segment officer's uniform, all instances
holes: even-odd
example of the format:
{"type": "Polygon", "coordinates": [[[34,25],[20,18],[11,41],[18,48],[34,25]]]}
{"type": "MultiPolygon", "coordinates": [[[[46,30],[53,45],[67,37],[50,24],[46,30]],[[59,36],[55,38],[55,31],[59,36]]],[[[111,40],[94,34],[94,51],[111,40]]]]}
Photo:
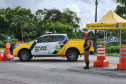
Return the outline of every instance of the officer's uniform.
{"type": "Polygon", "coordinates": [[[85,48],[84,52],[84,56],[86,65],[84,68],[85,69],[89,69],[89,58],[90,50],[89,52],[90,47],[90,40],[88,39],[86,40],[85,41],[84,48],[85,48]],[[89,47],[87,47],[88,45],[89,47]]]}
{"type": "Polygon", "coordinates": [[[89,52],[90,47],[87,48],[86,47],[89,45],[90,46],[90,42],[88,38],[87,40],[85,40],[84,48],[86,48],[85,50],[84,53],[85,58],[85,62],[89,62],[89,58],[90,50],[89,52]]]}

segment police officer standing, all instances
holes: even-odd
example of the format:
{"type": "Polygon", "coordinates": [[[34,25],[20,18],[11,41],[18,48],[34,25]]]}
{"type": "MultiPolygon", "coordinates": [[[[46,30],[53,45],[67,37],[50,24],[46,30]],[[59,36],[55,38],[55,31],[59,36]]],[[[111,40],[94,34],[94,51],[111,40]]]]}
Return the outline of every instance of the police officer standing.
{"type": "Polygon", "coordinates": [[[84,36],[85,42],[84,47],[83,51],[84,49],[84,55],[86,66],[82,68],[86,69],[89,69],[89,58],[90,50],[89,52],[90,46],[90,41],[88,35],[89,34],[85,34],[84,36]]]}

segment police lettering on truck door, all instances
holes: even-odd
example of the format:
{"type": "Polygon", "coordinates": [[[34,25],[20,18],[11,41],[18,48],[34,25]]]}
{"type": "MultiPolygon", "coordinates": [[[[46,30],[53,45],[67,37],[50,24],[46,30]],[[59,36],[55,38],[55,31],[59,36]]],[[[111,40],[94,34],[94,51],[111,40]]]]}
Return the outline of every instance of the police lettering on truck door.
{"type": "Polygon", "coordinates": [[[35,46],[35,52],[37,52],[47,50],[47,46],[35,46]]]}
{"type": "Polygon", "coordinates": [[[51,49],[50,44],[52,43],[50,42],[46,43],[37,43],[33,49],[32,52],[33,55],[48,55],[48,51],[52,50],[51,49]]]}

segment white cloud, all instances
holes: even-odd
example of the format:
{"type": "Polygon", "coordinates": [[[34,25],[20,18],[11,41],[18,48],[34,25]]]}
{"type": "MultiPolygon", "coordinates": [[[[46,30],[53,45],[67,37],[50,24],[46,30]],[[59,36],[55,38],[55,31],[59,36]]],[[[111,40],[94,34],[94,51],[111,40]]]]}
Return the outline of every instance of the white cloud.
{"type": "MultiPolygon", "coordinates": [[[[43,8],[51,9],[55,7],[56,8],[61,10],[62,12],[63,10],[63,9],[67,8],[67,7],[73,11],[77,13],[78,17],[82,18],[81,19],[81,22],[80,23],[81,29],[85,27],[86,23],[91,23],[95,21],[95,4],[94,0],[0,0],[0,8],[12,7],[19,6],[29,9],[31,9],[32,13],[36,13],[34,12],[37,11],[39,9],[45,9],[43,8]]],[[[116,5],[116,0],[100,0],[98,6],[98,20],[99,20],[110,10],[114,10],[116,8],[117,4],[116,5]]]]}
{"type": "Polygon", "coordinates": [[[76,13],[80,13],[80,9],[79,9],[78,5],[74,4],[72,5],[68,5],[67,8],[68,8],[76,12],[76,13]]]}
{"type": "Polygon", "coordinates": [[[0,0],[0,8],[6,8],[7,6],[4,2],[4,0],[0,0]]]}

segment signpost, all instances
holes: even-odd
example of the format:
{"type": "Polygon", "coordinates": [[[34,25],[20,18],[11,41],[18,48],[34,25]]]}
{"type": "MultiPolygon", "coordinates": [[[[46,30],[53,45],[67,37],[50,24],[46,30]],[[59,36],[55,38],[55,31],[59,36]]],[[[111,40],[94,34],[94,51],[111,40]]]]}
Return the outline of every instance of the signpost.
{"type": "Polygon", "coordinates": [[[7,42],[11,42],[11,36],[7,36],[7,42]]]}
{"type": "Polygon", "coordinates": [[[111,47],[113,44],[113,37],[110,37],[110,54],[111,52],[111,47]]]}

